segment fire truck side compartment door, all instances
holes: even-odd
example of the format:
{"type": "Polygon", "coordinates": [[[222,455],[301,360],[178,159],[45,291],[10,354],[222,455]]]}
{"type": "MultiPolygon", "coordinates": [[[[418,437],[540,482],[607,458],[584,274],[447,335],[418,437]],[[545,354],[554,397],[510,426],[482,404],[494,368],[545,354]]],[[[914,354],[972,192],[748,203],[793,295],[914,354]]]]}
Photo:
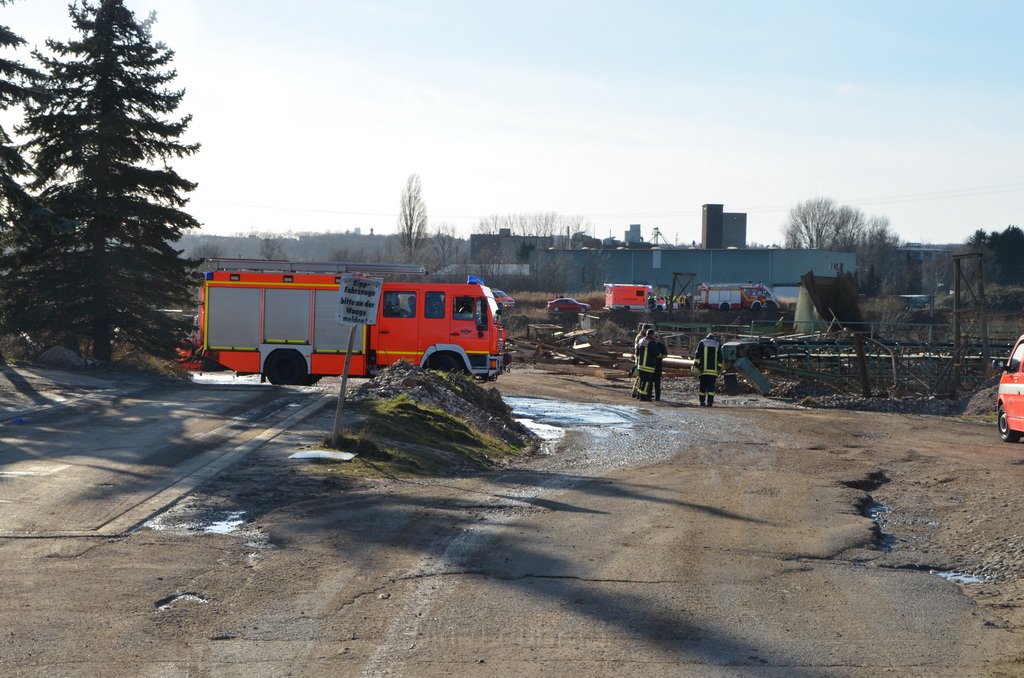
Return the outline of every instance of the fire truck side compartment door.
{"type": "Polygon", "coordinates": [[[265,293],[264,341],[268,343],[287,343],[308,344],[310,339],[310,314],[311,294],[308,289],[282,289],[268,288],[265,293]]]}
{"type": "MultiPolygon", "coordinates": [[[[315,294],[314,339],[313,347],[314,351],[338,351],[343,352],[347,349],[350,326],[338,323],[336,319],[338,298],[338,290],[317,290],[315,294]]],[[[354,354],[363,352],[363,346],[364,332],[362,328],[357,328],[354,338],[353,349],[354,354]]]]}
{"type": "Polygon", "coordinates": [[[219,349],[243,349],[258,350],[260,342],[260,289],[252,288],[220,287],[208,287],[206,301],[206,343],[208,347],[219,349]]]}

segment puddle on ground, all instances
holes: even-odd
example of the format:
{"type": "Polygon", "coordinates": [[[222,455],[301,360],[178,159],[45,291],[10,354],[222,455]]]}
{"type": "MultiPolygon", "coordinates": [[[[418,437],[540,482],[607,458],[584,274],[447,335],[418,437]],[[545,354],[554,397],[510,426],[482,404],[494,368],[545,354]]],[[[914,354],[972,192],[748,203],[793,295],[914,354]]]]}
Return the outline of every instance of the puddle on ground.
{"type": "MultiPolygon", "coordinates": [[[[886,533],[883,529],[886,517],[890,510],[886,505],[869,497],[867,501],[861,505],[861,514],[874,521],[877,527],[877,536],[879,548],[885,552],[891,552],[897,547],[897,540],[894,535],[886,533]]],[[[976,584],[985,583],[985,578],[967,573],[952,571],[946,571],[928,570],[932,573],[949,581],[964,584],[976,584]]],[[[926,524],[941,524],[937,521],[930,521],[926,524]]]]}
{"type": "MultiPolygon", "coordinates": [[[[883,530],[886,515],[891,511],[886,505],[869,497],[861,506],[861,514],[874,521],[877,527],[877,536],[879,548],[885,552],[891,552],[896,548],[897,540],[895,536],[887,533],[883,530]]],[[[964,584],[976,584],[985,583],[985,578],[967,573],[952,571],[946,571],[928,570],[932,573],[949,581],[964,584]]]]}
{"type": "Polygon", "coordinates": [[[202,532],[222,534],[227,534],[233,531],[245,522],[244,519],[245,513],[242,511],[235,511],[227,513],[221,520],[214,521],[202,528],[202,532]]]}
{"type": "Polygon", "coordinates": [[[982,577],[965,573],[953,571],[943,571],[945,572],[936,571],[935,574],[949,581],[965,584],[976,584],[985,583],[985,579],[982,577]]]}
{"type": "Polygon", "coordinates": [[[197,515],[187,511],[176,511],[172,509],[153,518],[143,525],[154,530],[181,531],[191,533],[205,533],[228,534],[238,529],[245,521],[245,511],[207,511],[197,515]]]}
{"type": "Polygon", "coordinates": [[[290,454],[288,459],[295,460],[317,462],[344,461],[352,461],[357,455],[357,453],[332,450],[306,450],[290,454]]]}
{"type": "Polygon", "coordinates": [[[896,537],[883,531],[885,516],[889,513],[890,509],[883,503],[872,500],[863,505],[862,514],[876,523],[878,529],[877,532],[879,547],[883,552],[890,552],[895,549],[897,542],[896,537]]]}
{"type": "Polygon", "coordinates": [[[547,424],[530,419],[522,418],[516,418],[516,421],[522,424],[544,442],[554,442],[559,440],[565,436],[565,429],[560,427],[547,424]]]}
{"type": "Polygon", "coordinates": [[[564,437],[566,429],[580,427],[593,427],[598,429],[630,427],[637,416],[636,412],[627,407],[612,405],[558,401],[539,398],[521,397],[504,397],[505,402],[511,407],[517,420],[546,443],[553,443],[564,437]]]}
{"type": "Polygon", "coordinates": [[[580,403],[525,397],[505,397],[504,399],[518,417],[551,426],[564,428],[589,426],[600,427],[629,427],[639,416],[631,407],[605,404],[580,403]]]}

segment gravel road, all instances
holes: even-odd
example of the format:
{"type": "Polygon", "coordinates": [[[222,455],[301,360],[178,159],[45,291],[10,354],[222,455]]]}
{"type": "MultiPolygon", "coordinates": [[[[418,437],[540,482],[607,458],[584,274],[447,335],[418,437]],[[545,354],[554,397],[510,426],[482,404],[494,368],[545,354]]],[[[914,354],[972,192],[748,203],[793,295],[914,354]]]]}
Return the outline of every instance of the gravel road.
{"type": "MultiPolygon", "coordinates": [[[[543,452],[498,471],[427,479],[341,477],[288,461],[289,454],[323,436],[334,414],[328,407],[253,452],[139,531],[105,539],[0,539],[6,595],[0,614],[0,651],[7,675],[303,675],[874,676],[884,672],[911,676],[1024,675],[1022,495],[1024,446],[1000,443],[992,425],[948,417],[806,409],[750,396],[719,397],[713,410],[697,408],[686,383],[667,383],[663,402],[639,404],[629,398],[627,382],[523,368],[492,383],[525,414],[566,428],[543,452]]],[[[8,372],[3,404],[14,414],[28,393],[75,396],[114,384],[8,372]]]]}

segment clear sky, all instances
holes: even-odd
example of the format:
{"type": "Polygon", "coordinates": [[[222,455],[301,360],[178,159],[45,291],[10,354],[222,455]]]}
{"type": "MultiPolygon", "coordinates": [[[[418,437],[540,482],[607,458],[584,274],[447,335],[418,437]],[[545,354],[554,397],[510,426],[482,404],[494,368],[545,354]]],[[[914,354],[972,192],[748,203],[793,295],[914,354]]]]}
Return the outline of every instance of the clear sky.
{"type": "MultiPolygon", "coordinates": [[[[430,225],[447,222],[467,236],[485,215],[554,212],[591,221],[595,237],[622,236],[630,223],[641,223],[646,238],[655,226],[672,242],[700,241],[701,204],[723,203],[726,211],[748,213],[748,241],[779,245],[789,208],[813,197],[826,197],[890,219],[893,229],[908,242],[962,242],[978,227],[990,231],[1024,223],[1024,7],[1018,0],[734,0],[727,2],[648,0],[125,0],[141,17],[156,9],[155,36],[176,51],[177,85],[186,89],[181,111],[195,116],[186,141],[202,143],[199,155],[173,164],[183,176],[199,183],[188,209],[213,234],[350,230],[395,233],[400,194],[410,173],[420,174],[430,225]]],[[[18,0],[0,10],[0,21],[38,47],[48,37],[65,40],[74,36],[63,0],[18,0]]]]}

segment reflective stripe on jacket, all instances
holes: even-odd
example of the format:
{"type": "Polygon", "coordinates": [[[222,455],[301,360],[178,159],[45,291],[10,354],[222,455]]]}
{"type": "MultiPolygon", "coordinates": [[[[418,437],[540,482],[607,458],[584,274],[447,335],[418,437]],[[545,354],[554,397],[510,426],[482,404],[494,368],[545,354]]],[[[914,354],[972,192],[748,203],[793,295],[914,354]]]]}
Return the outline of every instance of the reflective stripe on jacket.
{"type": "Polygon", "coordinates": [[[652,373],[655,371],[656,363],[656,357],[660,354],[652,342],[646,342],[641,346],[637,362],[637,367],[638,371],[652,373]]]}
{"type": "Polygon", "coordinates": [[[716,340],[706,338],[699,343],[694,358],[700,368],[701,375],[718,375],[720,367],[720,343],[716,340]]]}

